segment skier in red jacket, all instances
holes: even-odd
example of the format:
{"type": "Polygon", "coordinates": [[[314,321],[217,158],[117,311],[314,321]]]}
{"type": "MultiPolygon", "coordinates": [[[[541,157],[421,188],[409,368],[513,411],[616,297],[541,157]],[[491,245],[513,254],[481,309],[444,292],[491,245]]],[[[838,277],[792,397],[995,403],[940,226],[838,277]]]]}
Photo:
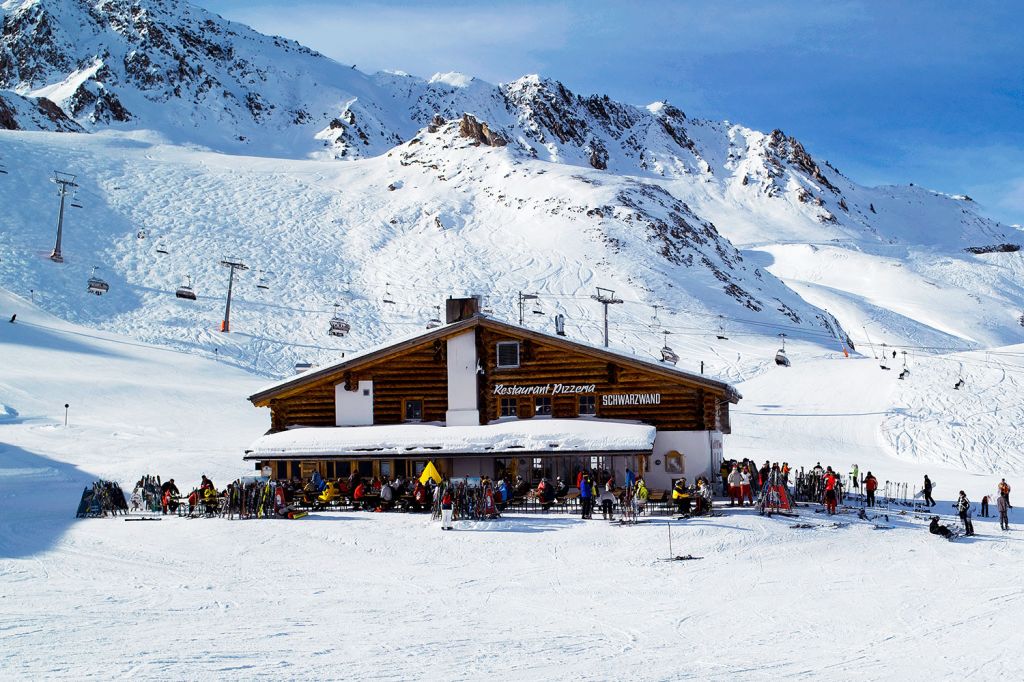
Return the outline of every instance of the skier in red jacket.
{"type": "Polygon", "coordinates": [[[827,512],[831,515],[836,514],[837,497],[837,493],[836,489],[837,479],[830,467],[824,478],[825,488],[825,492],[824,499],[827,512]]]}
{"type": "Polygon", "coordinates": [[[869,470],[864,480],[864,488],[866,492],[866,505],[873,507],[875,504],[875,494],[878,484],[877,480],[869,470]]]}

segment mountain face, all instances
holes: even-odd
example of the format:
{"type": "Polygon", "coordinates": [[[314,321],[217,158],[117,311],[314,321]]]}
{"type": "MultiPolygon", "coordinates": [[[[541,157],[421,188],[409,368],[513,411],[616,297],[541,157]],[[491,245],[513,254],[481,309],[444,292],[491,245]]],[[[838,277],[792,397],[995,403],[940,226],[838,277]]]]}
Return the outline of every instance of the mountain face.
{"type": "MultiPolygon", "coordinates": [[[[186,272],[205,282],[220,281],[214,253],[236,253],[290,284],[277,308],[247,321],[274,331],[235,350],[238,362],[272,374],[316,348],[328,299],[346,300],[363,334],[352,345],[376,342],[394,332],[381,326],[394,310],[381,302],[380,287],[401,282],[418,293],[399,325],[409,325],[444,292],[493,293],[495,310],[514,318],[509,291],[540,289],[577,296],[607,282],[647,312],[631,314],[624,345],[646,354],[651,348],[650,309],[686,311],[693,329],[742,319],[748,333],[774,337],[782,330],[831,349],[868,320],[891,338],[943,345],[1024,342],[1024,298],[1014,254],[997,246],[1022,242],[1021,232],[983,217],[969,198],[945,196],[919,187],[862,187],[778,129],[765,134],[736,124],[692,118],[666,101],[640,107],[573,92],[557,80],[532,75],[498,86],[454,72],[423,79],[400,73],[364,74],[286,39],[264,35],[184,2],[157,0],[1,0],[0,5],[0,126],[13,130],[106,131],[164,161],[158,171],[144,157],[92,136],[34,148],[19,136],[0,151],[4,159],[45,175],[54,163],[38,154],[75,150],[78,170],[92,177],[93,213],[74,217],[92,239],[79,244],[90,264],[104,264],[119,289],[135,291],[129,299],[84,308],[73,296],[52,299],[52,309],[69,317],[187,348],[213,348],[196,308],[184,312],[165,295],[186,272]],[[151,241],[133,241],[140,228],[180,246],[156,264],[151,241]],[[179,321],[170,326],[150,324],[156,312],[179,321]]],[[[17,230],[34,221],[13,211],[0,250],[39,250],[48,237],[17,230]]],[[[3,284],[46,287],[46,273],[7,257],[0,262],[3,284]]],[[[591,311],[569,298],[552,308],[581,319],[591,311]]],[[[33,184],[0,191],[50,202],[33,184]]]]}

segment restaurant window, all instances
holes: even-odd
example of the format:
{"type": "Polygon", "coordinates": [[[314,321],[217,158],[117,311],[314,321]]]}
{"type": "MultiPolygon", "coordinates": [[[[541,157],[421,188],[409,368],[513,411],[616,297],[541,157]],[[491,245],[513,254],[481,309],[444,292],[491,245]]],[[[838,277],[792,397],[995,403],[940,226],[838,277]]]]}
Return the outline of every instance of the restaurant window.
{"type": "Polygon", "coordinates": [[[532,480],[539,481],[545,474],[543,467],[543,462],[542,458],[536,457],[532,459],[532,465],[531,470],[532,480]]]}
{"type": "Polygon", "coordinates": [[[551,397],[540,396],[535,399],[535,415],[540,416],[550,416],[552,413],[552,401],[551,397]]]}
{"type": "Polygon", "coordinates": [[[382,477],[386,477],[390,478],[392,474],[392,465],[391,461],[382,460],[379,465],[380,467],[380,473],[382,477]]]}
{"type": "Polygon", "coordinates": [[[520,364],[519,342],[500,342],[496,344],[497,364],[497,368],[518,368],[520,364]]]}
{"type": "Polygon", "coordinates": [[[418,399],[413,400],[404,400],[404,421],[411,422],[417,422],[422,421],[423,415],[423,401],[418,399]]]}
{"type": "Polygon", "coordinates": [[[592,395],[579,396],[579,407],[578,414],[581,416],[596,415],[596,397],[592,395]]]}
{"type": "Polygon", "coordinates": [[[516,417],[518,413],[518,402],[516,398],[501,398],[500,403],[500,417],[516,417]]]}
{"type": "Polygon", "coordinates": [[[325,469],[326,471],[326,478],[331,479],[336,478],[335,469],[335,463],[332,461],[327,461],[325,469]]]}

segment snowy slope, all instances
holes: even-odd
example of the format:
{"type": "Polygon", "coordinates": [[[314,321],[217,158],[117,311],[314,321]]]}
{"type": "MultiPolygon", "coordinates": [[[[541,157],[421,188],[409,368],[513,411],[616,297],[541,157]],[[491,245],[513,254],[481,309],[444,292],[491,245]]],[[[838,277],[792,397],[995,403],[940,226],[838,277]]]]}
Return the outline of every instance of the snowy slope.
{"type": "MultiPolygon", "coordinates": [[[[588,299],[597,285],[615,289],[628,303],[615,310],[616,344],[650,357],[664,344],[660,326],[650,324],[655,304],[661,307],[660,321],[677,333],[680,348],[725,319],[741,335],[749,317],[758,335],[777,328],[836,352],[838,327],[826,314],[808,305],[775,278],[746,262],[718,232],[658,184],[531,160],[508,147],[473,146],[452,121],[433,133],[426,132],[382,157],[346,164],[233,157],[184,150],[120,135],[77,136],[71,141],[12,135],[0,140],[0,153],[19,164],[0,186],[0,194],[14,198],[0,238],[0,282],[23,294],[36,289],[42,305],[60,316],[189,350],[226,357],[240,365],[280,376],[297,360],[330,361],[342,351],[361,348],[422,326],[448,295],[483,294],[497,317],[516,318],[516,291],[539,291],[544,315],[528,313],[529,325],[550,328],[553,313],[565,311],[574,337],[598,342],[597,304],[588,299]],[[56,205],[47,170],[55,166],[81,171],[80,209],[67,209],[62,267],[46,259],[53,228],[39,223],[36,207],[48,205],[52,221],[56,205]],[[218,333],[228,273],[218,262],[227,255],[243,258],[254,270],[238,275],[231,336],[218,333]],[[354,329],[347,339],[328,339],[326,329],[335,301],[354,329]],[[95,264],[112,286],[101,299],[85,293],[83,285],[95,264]],[[172,290],[191,274],[200,298],[194,303],[174,299],[172,290]],[[262,277],[271,289],[256,289],[262,277]]],[[[700,367],[698,353],[686,360],[687,368],[700,367]]]]}
{"type": "MultiPolygon", "coordinates": [[[[884,530],[844,513],[842,529],[806,508],[796,520],[722,508],[723,517],[667,524],[661,516],[630,529],[558,514],[511,515],[493,523],[458,522],[456,532],[442,533],[422,515],[324,513],[297,522],[166,519],[151,523],[72,519],[82,485],[101,474],[130,485],[142,473],[160,473],[187,489],[205,472],[219,485],[247,471],[240,450],[266,427],[266,415],[242,399],[261,380],[220,364],[59,321],[22,299],[0,291],[0,310],[18,312],[16,323],[0,322],[0,596],[0,627],[5,633],[0,669],[17,678],[78,679],[101,672],[103,677],[262,679],[358,677],[399,680],[426,671],[431,679],[472,679],[499,674],[507,679],[576,679],[582,660],[595,677],[670,679],[761,679],[767,674],[807,678],[944,677],[951,671],[1013,677],[1023,640],[1016,626],[1024,587],[1018,566],[1024,552],[1018,533],[1001,534],[992,520],[975,519],[979,537],[950,544],[929,535],[922,517],[892,514],[884,530]],[[745,637],[742,657],[721,649],[739,628],[745,637]],[[671,532],[673,554],[703,557],[693,562],[665,562],[671,532]],[[732,586],[739,591],[743,609],[722,608],[732,586]],[[48,650],[55,622],[61,624],[60,656],[48,650]],[[418,597],[395,600],[398,585],[413,587],[418,597]],[[69,427],[62,426],[62,402],[72,403],[69,427]],[[798,521],[814,526],[801,531],[789,527],[798,521]]],[[[925,470],[938,482],[939,513],[949,520],[949,495],[962,486],[977,500],[998,478],[965,474],[947,465],[901,463],[886,454],[878,428],[903,429],[885,415],[908,397],[871,379],[880,372],[870,360],[824,362],[765,372],[739,386],[746,397],[734,417],[736,432],[725,444],[730,455],[778,456],[798,465],[859,463],[885,480],[918,480],[925,470]],[[826,390],[839,381],[847,390],[826,390]]],[[[920,420],[913,438],[939,434],[935,420],[920,420]]],[[[919,401],[938,387],[925,378],[919,401]]],[[[964,445],[981,454],[982,442],[964,445]]]]}

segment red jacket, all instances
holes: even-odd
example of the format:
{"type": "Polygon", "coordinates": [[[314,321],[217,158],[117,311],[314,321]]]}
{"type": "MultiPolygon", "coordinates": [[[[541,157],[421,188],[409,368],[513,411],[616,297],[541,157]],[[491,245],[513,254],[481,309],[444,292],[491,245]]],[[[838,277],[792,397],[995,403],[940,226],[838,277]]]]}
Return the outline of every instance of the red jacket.
{"type": "Polygon", "coordinates": [[[872,476],[865,479],[865,489],[872,492],[876,490],[878,484],[876,479],[872,476]]]}
{"type": "Polygon", "coordinates": [[[361,500],[365,495],[365,484],[361,482],[356,488],[352,497],[356,500],[361,500]]]}

